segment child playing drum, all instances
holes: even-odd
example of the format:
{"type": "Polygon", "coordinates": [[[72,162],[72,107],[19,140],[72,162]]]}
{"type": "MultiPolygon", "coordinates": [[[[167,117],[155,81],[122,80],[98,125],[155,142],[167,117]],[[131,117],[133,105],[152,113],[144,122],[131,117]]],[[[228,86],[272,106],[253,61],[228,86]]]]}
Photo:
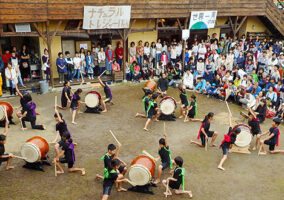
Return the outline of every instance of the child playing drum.
{"type": "Polygon", "coordinates": [[[169,167],[171,170],[172,168],[171,151],[170,152],[169,147],[167,141],[167,135],[165,131],[164,134],[164,138],[162,138],[159,140],[159,144],[160,148],[158,152],[159,153],[159,157],[155,158],[155,160],[156,162],[161,159],[162,164],[158,166],[158,172],[156,180],[155,179],[154,184],[158,184],[160,181],[161,175],[163,170],[164,170],[169,167]]]}
{"type": "MultiPolygon", "coordinates": [[[[7,138],[9,122],[8,118],[6,118],[6,120],[4,132],[3,134],[0,134],[0,166],[2,162],[7,162],[6,166],[6,170],[12,169],[15,167],[10,165],[12,161],[13,157],[13,153],[5,154],[5,146],[4,146],[6,142],[7,138]]],[[[3,107],[0,108],[1,109],[3,109],[3,107]]]]}
{"type": "Polygon", "coordinates": [[[75,162],[75,158],[74,145],[72,139],[70,138],[70,134],[66,131],[65,131],[62,136],[62,140],[57,144],[55,145],[56,157],[54,160],[55,163],[56,161],[56,165],[59,169],[59,171],[57,171],[57,174],[63,174],[64,172],[63,168],[61,167],[60,163],[67,163],[68,165],[68,172],[74,172],[81,171],[81,175],[84,176],[85,174],[86,173],[84,168],[73,168],[73,166],[75,162]],[[59,151],[59,147],[62,147],[62,151],[60,153],[59,151]],[[63,154],[65,156],[62,158],[63,154]]]}
{"type": "Polygon", "coordinates": [[[180,110],[180,114],[179,118],[187,117],[186,116],[186,115],[188,108],[189,105],[188,96],[186,93],[185,89],[184,89],[181,85],[179,89],[180,93],[180,102],[178,103],[181,103],[180,110]]]}
{"type": "Polygon", "coordinates": [[[155,122],[160,121],[156,118],[158,118],[158,109],[159,109],[156,101],[158,96],[160,95],[158,94],[153,94],[152,97],[153,98],[149,100],[148,106],[146,112],[147,119],[145,124],[144,129],[146,131],[148,131],[148,126],[152,118],[153,118],[155,122]]]}
{"type": "Polygon", "coordinates": [[[214,143],[215,140],[218,135],[218,133],[214,131],[210,131],[210,123],[213,119],[214,121],[214,113],[210,112],[205,117],[200,128],[199,133],[197,139],[201,138],[201,142],[202,143],[191,140],[190,143],[191,144],[195,144],[201,147],[205,147],[207,141],[208,142],[208,137],[212,137],[212,138],[210,146],[212,147],[217,146],[214,143]]]}
{"type": "Polygon", "coordinates": [[[188,194],[190,199],[191,197],[192,199],[192,191],[185,191],[184,188],[184,183],[185,169],[181,166],[183,166],[183,161],[182,157],[179,156],[175,158],[173,164],[177,167],[173,170],[171,170],[171,174],[173,174],[173,177],[169,177],[165,180],[162,181],[163,185],[167,188],[165,193],[163,194],[167,195],[165,196],[172,195],[172,193],[169,188],[173,189],[176,195],[177,194],[188,194]],[[182,186],[182,190],[180,190],[180,186],[182,186]]]}
{"type": "MultiPolygon", "coordinates": [[[[118,158],[119,151],[121,144],[118,144],[118,145],[117,149],[116,146],[113,144],[109,144],[108,147],[108,151],[104,156],[100,157],[102,158],[100,159],[104,161],[104,177],[108,171],[111,167],[111,162],[116,159],[118,159],[120,162],[119,166],[117,169],[122,176],[124,176],[127,170],[126,165],[127,164],[118,158]]],[[[122,188],[120,182],[120,185],[118,187],[118,191],[126,191],[126,189],[122,188]]],[[[95,179],[103,179],[103,176],[97,174],[95,179]]]]}
{"type": "Polygon", "coordinates": [[[278,126],[280,125],[281,121],[281,119],[277,118],[273,120],[272,127],[267,131],[263,133],[258,135],[257,137],[259,138],[263,136],[268,134],[269,132],[269,136],[265,138],[266,139],[260,141],[260,147],[262,151],[259,152],[259,155],[266,155],[266,151],[264,145],[264,144],[269,145],[269,151],[271,154],[284,153],[284,150],[275,150],[275,145],[278,146],[279,144],[279,139],[280,131],[278,126]]]}
{"type": "Polygon", "coordinates": [[[62,114],[58,112],[58,111],[55,106],[55,112],[54,117],[57,123],[56,126],[56,136],[53,141],[54,142],[51,142],[55,144],[59,136],[60,136],[61,139],[59,140],[62,140],[62,135],[63,137],[64,132],[68,132],[70,135],[70,137],[72,137],[68,128],[67,129],[67,124],[63,118],[62,114]]]}
{"type": "MultiPolygon", "coordinates": [[[[118,171],[121,165],[120,166],[120,161],[117,159],[113,159],[112,161],[111,159],[110,165],[107,169],[103,178],[103,195],[102,200],[107,200],[110,195],[113,184],[116,183],[121,187],[122,183],[123,182],[127,182],[127,178],[126,180],[123,175],[118,173],[118,171]]],[[[123,188],[118,188],[118,190],[121,190],[123,188]]]]}
{"type": "Polygon", "coordinates": [[[218,166],[218,169],[223,170],[225,170],[225,168],[223,168],[223,164],[227,158],[229,150],[230,147],[231,149],[231,145],[235,143],[237,136],[241,131],[241,129],[240,128],[236,128],[234,131],[232,128],[232,119],[231,121],[232,116],[233,115],[229,114],[229,130],[227,135],[224,135],[224,139],[221,144],[220,147],[223,151],[223,157],[220,162],[218,166]]]}
{"type": "Polygon", "coordinates": [[[258,146],[259,140],[261,138],[257,137],[257,135],[261,134],[260,124],[260,120],[259,119],[255,113],[251,108],[251,107],[248,106],[249,113],[248,114],[249,118],[248,120],[248,124],[250,128],[251,132],[253,136],[256,136],[256,138],[255,144],[252,150],[256,150],[258,146]]]}
{"type": "MultiPolygon", "coordinates": [[[[152,97],[153,91],[151,90],[147,90],[145,93],[145,95],[142,100],[143,106],[143,108],[145,112],[146,113],[147,111],[150,99],[152,97]]],[[[146,114],[137,113],[136,113],[135,117],[141,117],[146,118],[146,114]]]]}
{"type": "Polygon", "coordinates": [[[80,100],[80,96],[82,93],[82,89],[80,88],[76,90],[72,97],[72,102],[71,100],[70,108],[72,112],[72,122],[70,123],[74,124],[78,124],[75,121],[75,119],[77,112],[80,113],[80,104],[81,104],[80,100]]]}
{"type": "Polygon", "coordinates": [[[73,96],[73,91],[71,90],[70,83],[69,81],[65,80],[63,90],[62,88],[61,101],[61,106],[58,105],[57,107],[61,109],[66,110],[67,108],[67,103],[71,103],[71,93],[73,96]]]}
{"type": "Polygon", "coordinates": [[[103,89],[104,87],[104,92],[106,96],[106,99],[101,101],[103,106],[103,109],[105,109],[101,112],[107,112],[106,103],[110,103],[112,105],[114,104],[112,100],[113,96],[110,88],[107,84],[107,83],[102,81],[100,75],[98,78],[100,84],[103,89]]]}

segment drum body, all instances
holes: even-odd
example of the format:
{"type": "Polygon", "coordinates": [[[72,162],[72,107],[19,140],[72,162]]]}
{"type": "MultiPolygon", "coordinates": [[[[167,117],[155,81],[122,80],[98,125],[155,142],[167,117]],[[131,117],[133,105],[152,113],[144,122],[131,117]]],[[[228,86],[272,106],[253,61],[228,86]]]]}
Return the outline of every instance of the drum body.
{"type": "Polygon", "coordinates": [[[241,131],[237,136],[235,143],[235,145],[240,147],[244,147],[249,145],[252,139],[252,135],[250,129],[247,125],[239,124],[240,125],[236,125],[233,129],[233,132],[236,128],[240,128],[241,130],[241,131]]]}
{"type": "Polygon", "coordinates": [[[49,151],[49,146],[46,140],[41,137],[37,136],[35,136],[26,141],[21,150],[21,153],[22,157],[25,157],[27,162],[32,163],[43,159],[46,158],[47,154],[49,151]]]}
{"type": "Polygon", "coordinates": [[[147,88],[153,91],[154,91],[156,87],[156,83],[154,81],[148,80],[145,85],[144,88],[147,88]]]}
{"type": "Polygon", "coordinates": [[[88,107],[90,108],[94,108],[98,106],[100,102],[101,98],[101,96],[98,92],[94,91],[89,91],[91,92],[88,92],[85,98],[85,102],[88,107]]]}
{"type": "Polygon", "coordinates": [[[143,155],[137,157],[133,160],[129,169],[129,177],[130,181],[134,182],[136,185],[141,186],[148,184],[154,176],[155,174],[155,167],[156,167],[155,163],[150,157],[143,155]]]}
{"type": "MultiPolygon", "coordinates": [[[[6,102],[0,102],[0,106],[5,106],[6,108],[8,118],[9,116],[10,118],[13,114],[13,109],[10,103],[6,102]]],[[[5,113],[1,108],[0,110],[0,121],[6,120],[5,119],[5,113]]]]}
{"type": "Polygon", "coordinates": [[[174,98],[170,97],[165,97],[161,100],[160,104],[160,108],[161,112],[165,115],[169,115],[173,114],[176,108],[176,100],[175,102],[174,98]]]}

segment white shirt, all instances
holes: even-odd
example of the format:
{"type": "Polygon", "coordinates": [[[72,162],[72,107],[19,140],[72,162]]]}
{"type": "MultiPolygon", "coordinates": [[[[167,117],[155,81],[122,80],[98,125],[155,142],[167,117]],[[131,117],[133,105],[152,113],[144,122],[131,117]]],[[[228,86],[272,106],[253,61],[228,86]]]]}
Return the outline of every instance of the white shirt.
{"type": "Polygon", "coordinates": [[[149,56],[150,54],[150,47],[144,47],[144,55],[145,55],[149,56]]]}
{"type": "Polygon", "coordinates": [[[156,52],[157,54],[161,53],[162,47],[161,43],[156,43],[156,52]]]}
{"type": "Polygon", "coordinates": [[[104,62],[105,62],[105,58],[106,58],[105,52],[99,52],[98,55],[98,61],[99,63],[104,62]]]}
{"type": "Polygon", "coordinates": [[[13,67],[11,70],[7,67],[5,70],[5,73],[6,79],[12,80],[11,79],[14,81],[15,81],[17,76],[16,73],[15,69],[13,67]]]}
{"type": "Polygon", "coordinates": [[[69,64],[73,65],[73,59],[70,57],[65,57],[65,62],[66,60],[67,64],[69,64]]]}
{"type": "Polygon", "coordinates": [[[177,55],[177,53],[176,49],[173,49],[172,47],[171,52],[171,59],[176,59],[177,55]]]}
{"type": "Polygon", "coordinates": [[[246,73],[243,69],[239,69],[237,73],[240,77],[240,79],[243,79],[243,77],[246,73]]]}
{"type": "Polygon", "coordinates": [[[162,48],[162,52],[165,51],[166,53],[167,49],[167,45],[164,45],[162,48]]]}
{"type": "Polygon", "coordinates": [[[190,71],[189,73],[185,73],[183,79],[183,84],[188,87],[191,88],[193,88],[193,79],[194,81],[193,75],[190,71]]]}
{"type": "Polygon", "coordinates": [[[80,69],[81,59],[80,57],[74,57],[73,60],[74,65],[74,69],[80,69]]]}
{"type": "Polygon", "coordinates": [[[180,44],[177,46],[176,47],[177,56],[180,56],[182,52],[182,44],[180,44]]]}
{"type": "Polygon", "coordinates": [[[205,57],[205,53],[207,52],[206,47],[202,47],[198,49],[198,54],[199,52],[198,58],[200,58],[204,59],[205,57]],[[204,54],[199,54],[202,53],[204,54]]]}
{"type": "Polygon", "coordinates": [[[198,50],[198,46],[196,45],[194,46],[193,46],[192,50],[192,54],[195,55],[197,55],[198,50]]]}

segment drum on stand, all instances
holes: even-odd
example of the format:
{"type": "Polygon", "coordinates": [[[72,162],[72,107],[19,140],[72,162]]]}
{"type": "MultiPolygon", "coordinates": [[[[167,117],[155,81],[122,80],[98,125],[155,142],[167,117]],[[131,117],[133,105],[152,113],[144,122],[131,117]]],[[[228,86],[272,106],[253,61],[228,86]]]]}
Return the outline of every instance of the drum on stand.
{"type": "Polygon", "coordinates": [[[242,131],[238,134],[235,142],[231,149],[230,148],[229,152],[243,153],[250,154],[249,147],[252,140],[252,135],[250,129],[247,125],[241,124],[234,126],[233,131],[237,128],[240,128],[241,130],[242,131]]]}
{"type": "Polygon", "coordinates": [[[175,102],[174,98],[170,97],[165,97],[161,100],[160,105],[160,109],[162,114],[166,115],[170,115],[174,113],[177,106],[176,105],[176,100],[175,102]]]}
{"type": "MultiPolygon", "coordinates": [[[[13,109],[10,103],[6,102],[0,102],[0,106],[4,106],[6,107],[7,115],[8,119],[10,117],[12,117],[13,113],[13,109]]],[[[0,121],[6,120],[5,119],[5,114],[4,110],[0,109],[0,121]]]]}
{"type": "Polygon", "coordinates": [[[95,108],[96,107],[100,104],[101,96],[98,92],[94,91],[89,91],[91,92],[88,92],[85,98],[85,102],[87,107],[91,108],[95,108]]]}
{"type": "Polygon", "coordinates": [[[143,186],[147,184],[151,181],[155,174],[155,167],[156,167],[155,163],[150,157],[143,155],[137,157],[133,160],[129,169],[129,173],[128,174],[130,181],[131,181],[137,185],[139,186],[143,186]]]}
{"type": "Polygon", "coordinates": [[[143,89],[145,90],[149,89],[153,91],[154,91],[156,87],[156,83],[154,81],[148,80],[145,85],[143,89]]]}
{"type": "Polygon", "coordinates": [[[49,146],[47,142],[44,138],[37,136],[35,136],[26,141],[26,143],[22,146],[21,153],[22,157],[25,157],[27,162],[32,163],[39,161],[46,158],[49,151],[49,146]]]}

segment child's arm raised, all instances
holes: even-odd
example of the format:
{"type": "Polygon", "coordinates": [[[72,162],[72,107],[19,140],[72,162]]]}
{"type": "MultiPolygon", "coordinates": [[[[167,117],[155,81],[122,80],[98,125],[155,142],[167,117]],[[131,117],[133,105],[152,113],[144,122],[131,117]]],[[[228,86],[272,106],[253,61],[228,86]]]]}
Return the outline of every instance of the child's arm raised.
{"type": "Polygon", "coordinates": [[[229,113],[229,127],[232,127],[232,115],[233,114],[229,113]]]}
{"type": "Polygon", "coordinates": [[[117,145],[117,148],[113,158],[114,159],[118,157],[119,152],[121,145],[119,142],[117,145]]]}
{"type": "Polygon", "coordinates": [[[6,137],[8,133],[8,131],[9,121],[6,117],[5,128],[3,133],[6,137]]]}
{"type": "Polygon", "coordinates": [[[166,132],[164,132],[165,142],[165,147],[168,147],[167,136],[166,132]]]}
{"type": "Polygon", "coordinates": [[[102,81],[100,76],[98,76],[98,78],[99,82],[102,87],[105,87],[105,85],[102,81]]]}

